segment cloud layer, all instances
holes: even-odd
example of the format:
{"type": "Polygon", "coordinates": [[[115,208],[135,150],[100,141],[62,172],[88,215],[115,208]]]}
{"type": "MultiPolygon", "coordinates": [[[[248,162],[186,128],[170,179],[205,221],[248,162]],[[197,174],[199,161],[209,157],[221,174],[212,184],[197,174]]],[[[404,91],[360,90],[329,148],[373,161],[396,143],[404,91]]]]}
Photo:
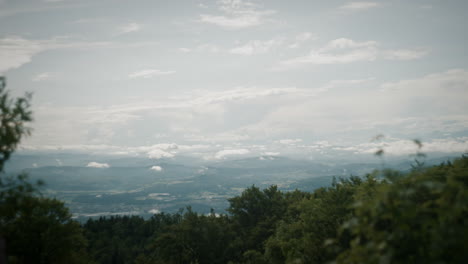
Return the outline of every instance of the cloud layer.
{"type": "Polygon", "coordinates": [[[106,163],[90,162],[89,162],[86,167],[95,168],[109,168],[110,166],[110,165],[106,163]]]}
{"type": "Polygon", "coordinates": [[[458,142],[463,145],[463,138],[468,135],[467,94],[466,31],[460,20],[468,6],[464,1],[430,2],[430,8],[416,1],[302,1],[300,5],[279,1],[251,0],[221,0],[194,2],[168,1],[164,4],[154,1],[145,1],[127,7],[125,12],[108,1],[83,0],[54,2],[34,1],[0,1],[0,19],[3,26],[0,35],[0,74],[8,76],[8,86],[13,96],[33,91],[34,132],[23,143],[30,150],[65,150],[114,155],[139,156],[162,161],[174,162],[185,157],[193,157],[220,162],[225,159],[251,157],[276,153],[287,156],[306,157],[325,155],[336,148],[344,152],[369,153],[368,139],[377,134],[384,133],[395,142],[419,137],[430,146],[431,142],[458,142]]]}
{"type": "Polygon", "coordinates": [[[364,1],[360,1],[358,2],[351,2],[341,6],[340,8],[346,10],[352,10],[354,11],[365,10],[378,7],[382,5],[381,3],[377,2],[364,1]]]}
{"type": "Polygon", "coordinates": [[[199,21],[205,23],[213,24],[224,28],[231,29],[240,29],[252,27],[260,25],[266,22],[267,18],[276,12],[272,10],[262,10],[258,5],[254,3],[249,1],[239,0],[221,0],[217,2],[219,10],[221,14],[204,14],[200,15],[199,21]]]}
{"type": "Polygon", "coordinates": [[[403,49],[391,50],[380,49],[378,41],[363,41],[361,42],[345,38],[340,38],[331,41],[321,48],[311,50],[308,55],[298,57],[286,60],[282,62],[282,66],[295,66],[309,64],[325,65],[340,64],[347,64],[357,62],[371,62],[378,59],[393,60],[412,60],[419,59],[427,55],[430,51],[426,48],[403,49]]]}
{"type": "Polygon", "coordinates": [[[165,75],[175,74],[175,71],[164,71],[156,69],[144,69],[146,70],[142,70],[131,73],[128,77],[131,79],[142,78],[146,79],[151,78],[156,76],[165,75]]]}

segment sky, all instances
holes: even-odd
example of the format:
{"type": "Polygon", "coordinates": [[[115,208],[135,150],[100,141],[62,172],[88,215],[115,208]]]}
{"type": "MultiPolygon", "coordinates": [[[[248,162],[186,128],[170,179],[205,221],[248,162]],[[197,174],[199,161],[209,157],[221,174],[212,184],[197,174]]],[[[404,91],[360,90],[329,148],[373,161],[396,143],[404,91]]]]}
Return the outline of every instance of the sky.
{"type": "Polygon", "coordinates": [[[422,140],[425,152],[462,153],[468,151],[468,22],[468,0],[388,0],[384,1],[310,0],[177,0],[171,1],[149,0],[0,0],[0,74],[7,77],[8,87],[16,97],[28,92],[33,92],[32,108],[34,113],[33,134],[22,142],[21,149],[35,151],[72,151],[129,156],[144,156],[155,159],[189,156],[210,160],[265,155],[277,155],[311,159],[338,152],[344,155],[368,154],[383,146],[389,155],[408,155],[418,150],[412,139],[422,140]]]}

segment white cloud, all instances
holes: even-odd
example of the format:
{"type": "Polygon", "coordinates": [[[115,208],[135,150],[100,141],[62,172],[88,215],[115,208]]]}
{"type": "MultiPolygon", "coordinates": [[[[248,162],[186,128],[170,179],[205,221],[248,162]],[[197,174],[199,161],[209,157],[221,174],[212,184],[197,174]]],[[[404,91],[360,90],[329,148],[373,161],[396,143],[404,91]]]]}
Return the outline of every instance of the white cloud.
{"type": "Polygon", "coordinates": [[[228,28],[242,28],[254,26],[260,24],[259,18],[255,16],[251,16],[232,18],[228,18],[224,16],[202,15],[200,17],[200,21],[214,24],[228,28]]]}
{"type": "Polygon", "coordinates": [[[215,154],[215,158],[218,159],[223,159],[227,157],[227,156],[231,156],[244,155],[248,154],[251,152],[247,149],[231,149],[227,150],[223,150],[219,151],[215,154]]]}
{"type": "Polygon", "coordinates": [[[271,156],[279,156],[280,154],[280,152],[265,152],[263,153],[262,154],[262,155],[271,156]]]}
{"type": "Polygon", "coordinates": [[[148,211],[148,212],[152,214],[157,214],[161,212],[157,209],[152,209],[148,211]]]}
{"type": "Polygon", "coordinates": [[[401,91],[409,95],[423,94],[426,96],[430,95],[432,96],[439,97],[445,95],[450,96],[450,95],[460,97],[468,98],[462,95],[468,95],[468,71],[463,69],[453,69],[444,72],[431,74],[419,78],[408,80],[403,80],[396,82],[383,83],[380,88],[384,91],[401,91]]]}
{"type": "Polygon", "coordinates": [[[221,132],[223,133],[218,133],[209,135],[209,136],[205,135],[193,134],[184,135],[184,139],[189,141],[198,142],[220,143],[221,142],[233,142],[247,140],[249,139],[249,136],[244,134],[233,133],[229,132],[221,132]]]}
{"type": "Polygon", "coordinates": [[[86,167],[97,168],[108,168],[110,167],[109,164],[105,163],[91,162],[89,162],[86,167]]]}
{"type": "MultiPolygon", "coordinates": [[[[107,146],[88,148],[89,152],[126,152],[149,156],[149,152],[156,149],[153,154],[157,158],[190,155],[214,158],[216,153],[225,149],[248,149],[255,154],[270,151],[286,153],[284,149],[293,148],[286,145],[275,144],[275,149],[262,149],[257,152],[250,146],[238,146],[230,143],[262,140],[303,138],[307,133],[307,141],[321,139],[325,135],[331,138],[338,134],[350,138],[358,134],[374,134],[382,132],[397,133],[401,135],[415,135],[436,129],[442,131],[458,133],[468,126],[468,118],[466,114],[468,102],[468,74],[466,70],[457,69],[380,85],[373,79],[332,81],[314,89],[244,87],[223,91],[194,90],[186,94],[181,94],[177,97],[141,100],[135,103],[105,107],[63,109],[59,108],[47,108],[35,112],[38,122],[34,133],[44,140],[35,143],[55,145],[71,142],[78,144],[90,144],[89,135],[80,136],[83,127],[97,129],[102,126],[118,133],[130,125],[136,129],[147,127],[148,117],[159,126],[149,134],[162,133],[169,135],[174,141],[208,142],[206,146],[189,150],[193,146],[182,147],[172,143],[152,145],[140,150],[128,148],[121,149],[107,146]],[[228,115],[244,116],[251,120],[227,125],[222,123],[228,115]],[[250,105],[260,106],[259,114],[248,109],[250,105]],[[40,121],[45,112],[50,116],[48,123],[40,121]],[[220,121],[216,120],[220,111],[220,121]],[[127,125],[128,121],[137,121],[127,125]]],[[[302,144],[295,144],[294,148],[299,148],[302,144]]],[[[99,143],[106,142],[104,136],[99,143]]],[[[334,43],[338,46],[347,44],[334,43]]]]}
{"type": "MultiPolygon", "coordinates": [[[[70,144],[83,145],[113,144],[130,126],[134,129],[138,126],[137,137],[146,136],[151,137],[156,133],[170,134],[174,141],[176,137],[192,142],[210,142],[208,143],[243,141],[248,139],[253,135],[241,130],[230,130],[226,131],[225,116],[232,113],[232,109],[238,109],[242,104],[251,105],[255,104],[266,108],[259,113],[248,113],[249,117],[260,121],[263,116],[287,104],[297,105],[299,103],[307,102],[313,98],[334,87],[348,85],[345,81],[335,81],[317,89],[289,87],[279,88],[241,87],[223,91],[194,90],[189,93],[169,98],[142,99],[132,103],[101,107],[65,107],[43,106],[34,111],[37,122],[32,140],[27,139],[29,144],[54,145],[66,145],[70,144]],[[158,124],[157,128],[149,128],[145,122],[149,118],[158,124]],[[213,131],[213,127],[217,127],[217,131],[213,131]]],[[[148,148],[140,151],[115,148],[108,148],[113,153],[122,153],[126,151],[133,155],[137,153],[145,154],[153,149],[148,148]]],[[[182,149],[170,150],[156,146],[155,147],[176,156],[182,149]]],[[[107,145],[101,149],[91,148],[89,152],[103,152],[107,145]]],[[[362,84],[362,81],[352,80],[352,84],[362,84]]],[[[261,132],[269,133],[270,126],[261,132]]]]}
{"type": "MultiPolygon", "coordinates": [[[[225,115],[230,108],[240,104],[251,104],[257,101],[268,103],[267,107],[272,108],[271,103],[293,100],[297,97],[303,99],[315,96],[319,92],[313,89],[301,89],[293,87],[275,88],[247,87],[240,87],[224,91],[194,90],[189,93],[167,98],[166,97],[141,99],[131,103],[107,106],[81,107],[69,107],[45,105],[35,109],[35,117],[38,122],[35,126],[34,137],[27,139],[27,144],[56,145],[94,145],[105,144],[109,145],[123,137],[128,138],[126,131],[130,128],[134,129],[135,125],[139,127],[138,137],[144,135],[150,137],[156,133],[171,134],[171,139],[175,136],[194,142],[225,142],[248,139],[247,135],[241,132],[232,133],[222,130],[225,115]],[[159,123],[157,128],[150,128],[142,123],[149,118],[159,123]],[[222,128],[212,134],[214,126],[222,128]]],[[[114,149],[112,154],[126,150],[114,149]]],[[[88,151],[103,151],[96,149],[91,149],[88,151]]],[[[175,154],[173,150],[169,150],[170,153],[175,154]]],[[[150,149],[143,152],[147,153],[150,149]]]]}
{"type": "Polygon", "coordinates": [[[153,148],[154,148],[166,150],[175,150],[179,148],[179,147],[177,144],[173,143],[159,143],[161,144],[157,144],[150,147],[153,148]]]}
{"type": "Polygon", "coordinates": [[[143,70],[131,73],[128,77],[131,79],[142,78],[151,78],[155,76],[166,75],[173,74],[176,72],[174,71],[164,71],[156,69],[147,69],[143,70]]]}
{"type": "Polygon", "coordinates": [[[218,146],[203,144],[188,145],[171,143],[162,143],[158,144],[129,147],[127,146],[107,145],[102,144],[100,145],[45,145],[44,144],[38,145],[21,145],[20,150],[39,151],[55,151],[78,152],[90,153],[94,155],[113,155],[136,156],[145,156],[158,159],[166,157],[168,158],[173,157],[177,154],[181,154],[189,156],[198,156],[203,153],[212,153],[219,150],[222,146],[218,146]]]}
{"type": "Polygon", "coordinates": [[[107,20],[104,18],[97,18],[93,17],[95,18],[81,18],[73,21],[72,23],[79,24],[86,24],[90,23],[94,24],[104,22],[107,20]]]}
{"type": "Polygon", "coordinates": [[[177,145],[177,149],[180,150],[188,150],[201,149],[205,149],[210,147],[210,145],[198,144],[194,144],[196,145],[177,145]]]}
{"type": "Polygon", "coordinates": [[[302,43],[304,43],[309,40],[314,39],[314,35],[312,33],[308,32],[304,32],[300,34],[299,34],[295,37],[294,42],[288,45],[288,49],[289,48],[293,49],[298,48],[304,44],[302,43]]]}
{"type": "Polygon", "coordinates": [[[219,103],[233,101],[238,101],[249,100],[261,97],[276,96],[284,96],[290,94],[296,94],[305,96],[309,95],[313,95],[313,91],[293,87],[281,88],[271,88],[265,89],[253,87],[246,88],[242,87],[237,88],[221,92],[215,92],[207,93],[203,96],[197,97],[190,101],[191,104],[196,105],[206,105],[215,103],[219,103]]]}
{"type": "Polygon", "coordinates": [[[201,14],[199,21],[206,23],[212,24],[226,28],[231,29],[239,29],[256,26],[263,24],[266,20],[265,18],[275,13],[275,11],[271,10],[259,10],[259,6],[253,3],[254,2],[239,0],[221,0],[217,2],[218,8],[223,14],[221,15],[201,14]]]}
{"type": "Polygon", "coordinates": [[[175,155],[169,152],[165,151],[161,149],[153,149],[147,153],[149,158],[152,159],[172,158],[175,157],[175,155]]]}
{"type": "Polygon", "coordinates": [[[52,80],[55,76],[57,74],[50,72],[45,72],[43,73],[37,74],[37,75],[32,78],[32,79],[34,82],[38,82],[52,80]]]}
{"type": "Polygon", "coordinates": [[[383,53],[384,58],[388,60],[403,60],[401,61],[409,60],[413,60],[421,58],[425,56],[431,51],[427,48],[418,48],[416,49],[408,49],[388,50],[384,51],[383,53]]]}
{"type": "Polygon", "coordinates": [[[281,144],[289,145],[302,142],[302,139],[282,139],[277,142],[281,144]]]}
{"type": "Polygon", "coordinates": [[[34,55],[50,48],[51,43],[47,41],[33,41],[14,36],[0,39],[0,57],[2,58],[0,61],[0,73],[8,70],[17,68],[24,64],[29,63],[34,55]]]}
{"type": "Polygon", "coordinates": [[[191,52],[191,49],[187,48],[179,48],[178,50],[185,53],[191,52]]]}
{"type": "Polygon", "coordinates": [[[170,110],[181,109],[191,109],[220,104],[232,102],[238,102],[266,97],[293,95],[303,97],[312,96],[316,95],[316,91],[308,89],[300,89],[295,87],[275,88],[243,87],[236,88],[220,92],[216,91],[201,91],[188,97],[184,96],[178,97],[174,97],[168,100],[157,102],[152,101],[148,102],[139,102],[138,104],[126,105],[117,105],[111,108],[107,108],[104,110],[95,110],[90,113],[96,116],[102,116],[101,120],[108,120],[110,116],[123,114],[132,115],[132,113],[144,111],[166,109],[170,110]]]}
{"type": "Polygon", "coordinates": [[[159,172],[162,171],[162,167],[158,166],[153,166],[149,169],[151,170],[159,172]]]}
{"type": "MultiPolygon", "coordinates": [[[[369,143],[359,144],[353,147],[353,150],[357,153],[375,153],[378,149],[383,149],[386,155],[409,155],[417,153],[419,147],[411,140],[394,139],[378,143],[369,143]]],[[[466,153],[468,150],[468,137],[461,137],[458,138],[433,139],[425,142],[425,141],[422,142],[423,146],[420,151],[424,153],[466,153]]]]}
{"type": "Polygon", "coordinates": [[[344,38],[340,38],[329,42],[326,46],[321,49],[321,51],[325,52],[337,50],[351,48],[349,49],[360,48],[367,48],[371,47],[372,48],[377,46],[377,42],[374,41],[358,42],[351,39],[344,38]]]}
{"type": "Polygon", "coordinates": [[[344,5],[340,7],[340,9],[356,11],[365,10],[381,6],[382,5],[381,3],[373,2],[367,2],[362,1],[358,2],[352,2],[344,5]]]}
{"type": "Polygon", "coordinates": [[[130,148],[131,151],[139,153],[140,152],[146,152],[149,158],[154,159],[168,158],[172,158],[175,157],[174,153],[179,147],[177,144],[173,143],[160,143],[162,144],[157,144],[149,146],[145,146],[130,148]]]}
{"type": "Polygon", "coordinates": [[[200,52],[219,53],[225,50],[217,45],[209,43],[203,43],[205,44],[200,44],[193,48],[180,48],[178,49],[179,51],[184,53],[195,52],[200,52]]]}
{"type": "MultiPolygon", "coordinates": [[[[431,74],[418,78],[407,80],[403,80],[396,82],[383,83],[380,87],[382,92],[382,96],[392,99],[393,104],[398,104],[399,111],[406,111],[411,116],[411,111],[416,111],[423,114],[422,116],[429,118],[430,117],[433,122],[439,118],[444,116],[452,120],[455,116],[462,115],[468,111],[468,71],[463,69],[454,69],[443,72],[431,74]]],[[[450,124],[450,122],[444,122],[447,124],[440,124],[437,129],[442,129],[450,124]]]]}
{"type": "Polygon", "coordinates": [[[308,64],[315,64],[319,65],[324,64],[344,64],[367,61],[369,62],[374,61],[380,58],[388,60],[412,60],[421,58],[427,55],[430,52],[428,48],[407,49],[387,50],[381,50],[379,47],[379,43],[375,41],[368,41],[360,42],[345,38],[340,38],[331,41],[321,48],[314,49],[307,55],[283,61],[280,63],[284,67],[290,67],[308,64]]]}
{"type": "Polygon", "coordinates": [[[212,44],[199,44],[195,49],[195,51],[201,52],[205,52],[216,53],[223,51],[222,50],[219,46],[212,44]]]}
{"type": "Polygon", "coordinates": [[[140,31],[142,27],[140,24],[132,22],[122,26],[117,29],[119,35],[120,34],[126,34],[128,33],[140,31]]]}
{"type": "Polygon", "coordinates": [[[249,124],[241,129],[248,135],[255,135],[259,138],[267,136],[283,137],[297,132],[335,137],[344,137],[348,138],[365,133],[374,134],[381,133],[382,131],[406,136],[417,135],[426,135],[432,131],[443,131],[451,133],[465,133],[468,126],[468,116],[466,115],[468,102],[468,71],[457,69],[402,81],[383,84],[378,90],[372,82],[359,84],[360,88],[358,93],[350,91],[359,83],[342,85],[339,92],[331,89],[315,98],[311,97],[303,102],[299,101],[295,103],[282,105],[270,112],[254,124],[249,124]]]}
{"type": "Polygon", "coordinates": [[[281,63],[286,66],[291,66],[305,64],[343,64],[362,61],[374,61],[377,57],[378,53],[377,42],[373,41],[359,42],[350,39],[340,38],[329,42],[326,46],[316,50],[312,50],[308,55],[287,60],[281,63]]]}
{"type": "Polygon", "coordinates": [[[468,151],[468,137],[463,137],[459,138],[455,138],[439,139],[434,139],[430,141],[426,142],[422,142],[423,146],[422,151],[430,152],[459,153],[467,153],[468,151]]]}
{"type": "Polygon", "coordinates": [[[312,33],[308,32],[304,32],[296,36],[296,40],[301,42],[306,41],[313,38],[315,36],[312,33]]]}
{"type": "Polygon", "coordinates": [[[46,40],[31,40],[16,36],[11,36],[0,39],[0,62],[0,73],[2,73],[12,69],[16,69],[25,64],[31,62],[33,56],[48,50],[65,49],[78,48],[76,49],[103,47],[109,47],[112,43],[104,42],[73,42],[66,38],[62,38],[58,37],[46,40]]]}
{"type": "Polygon", "coordinates": [[[276,39],[271,39],[273,40],[262,41],[258,40],[254,40],[250,41],[243,45],[234,48],[229,51],[229,52],[233,54],[248,55],[261,54],[266,53],[270,51],[275,47],[279,46],[282,42],[282,40],[276,39]]]}

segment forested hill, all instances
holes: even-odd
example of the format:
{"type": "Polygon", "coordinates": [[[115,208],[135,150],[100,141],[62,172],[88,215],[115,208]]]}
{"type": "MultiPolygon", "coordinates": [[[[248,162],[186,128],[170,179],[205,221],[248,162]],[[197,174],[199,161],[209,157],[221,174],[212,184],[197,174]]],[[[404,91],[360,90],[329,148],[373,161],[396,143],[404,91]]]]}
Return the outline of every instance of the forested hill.
{"type": "Polygon", "coordinates": [[[414,167],[411,172],[379,171],[360,177],[334,180],[331,185],[311,192],[296,191],[282,192],[275,186],[264,189],[252,186],[238,196],[229,199],[228,215],[219,215],[215,212],[205,215],[194,212],[189,207],[174,214],[158,213],[146,220],[137,216],[124,216],[90,219],[83,226],[76,223],[62,202],[40,196],[33,190],[34,186],[22,180],[12,185],[8,192],[2,189],[1,220],[1,234],[6,242],[9,263],[226,263],[464,263],[468,256],[466,248],[468,241],[468,155],[458,159],[428,168],[414,167]]]}
{"type": "Polygon", "coordinates": [[[88,256],[99,263],[463,263],[468,257],[466,247],[468,240],[468,157],[464,156],[452,163],[446,163],[426,169],[416,168],[410,173],[403,174],[396,171],[375,172],[364,177],[354,177],[334,181],[330,187],[317,189],[313,192],[280,192],[275,185],[263,190],[253,186],[247,189],[239,196],[229,199],[229,215],[199,215],[189,208],[177,214],[158,214],[146,221],[138,217],[114,217],[88,221],[83,227],[88,243],[88,256]]]}

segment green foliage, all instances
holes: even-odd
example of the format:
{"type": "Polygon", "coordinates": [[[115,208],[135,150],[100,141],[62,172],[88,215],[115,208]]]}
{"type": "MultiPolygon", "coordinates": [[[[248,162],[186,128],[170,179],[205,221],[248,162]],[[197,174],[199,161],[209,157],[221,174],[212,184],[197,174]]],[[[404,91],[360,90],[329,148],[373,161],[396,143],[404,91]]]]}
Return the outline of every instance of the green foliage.
{"type": "Polygon", "coordinates": [[[353,238],[346,249],[337,257],[337,263],[464,263],[468,257],[466,246],[468,242],[468,157],[464,156],[454,162],[422,170],[416,170],[395,180],[390,184],[382,184],[378,186],[373,199],[369,199],[355,207],[355,216],[344,225],[342,230],[351,233],[353,238]]]}
{"type": "Polygon", "coordinates": [[[138,216],[119,216],[107,218],[102,217],[96,220],[90,219],[84,224],[85,234],[89,242],[88,247],[88,251],[91,257],[98,263],[130,263],[140,255],[150,254],[146,247],[151,241],[152,236],[159,234],[167,226],[172,225],[180,222],[180,215],[157,214],[145,221],[144,219],[138,216]]]}
{"type": "Polygon", "coordinates": [[[336,236],[336,230],[343,222],[349,218],[352,211],[350,207],[354,200],[354,196],[358,187],[362,184],[362,180],[356,176],[349,179],[342,179],[338,182],[334,182],[331,187],[317,189],[311,196],[289,206],[298,207],[299,214],[292,217],[281,222],[274,235],[269,238],[266,243],[266,255],[270,263],[322,263],[329,257],[324,242],[328,239],[336,236]]]}
{"type": "Polygon", "coordinates": [[[9,263],[84,263],[85,249],[86,242],[79,224],[71,219],[71,215],[68,210],[61,201],[29,195],[18,196],[5,195],[2,200],[2,204],[0,208],[1,219],[0,232],[6,241],[9,259],[9,263]]]}
{"type": "Polygon", "coordinates": [[[96,262],[101,263],[206,263],[227,263],[229,258],[226,252],[229,243],[232,239],[233,234],[229,232],[229,218],[224,215],[217,215],[213,212],[209,215],[203,215],[193,212],[189,206],[185,212],[181,211],[176,214],[156,214],[146,221],[139,216],[101,218],[94,220],[90,219],[84,226],[89,243],[89,251],[96,262]]]}
{"type": "Polygon", "coordinates": [[[6,91],[6,79],[0,76],[0,173],[4,168],[4,164],[9,158],[11,154],[16,148],[22,137],[29,134],[30,130],[26,125],[26,123],[32,120],[32,114],[30,110],[30,94],[28,94],[24,97],[14,99],[10,98],[8,91],[6,91]]]}
{"type": "Polygon", "coordinates": [[[156,237],[152,246],[154,250],[153,260],[158,260],[153,263],[227,263],[227,252],[228,244],[231,240],[233,235],[227,227],[229,224],[227,216],[223,215],[217,215],[213,212],[209,215],[200,215],[192,210],[188,207],[182,218],[181,222],[175,225],[169,226],[160,236],[156,237]]]}
{"type": "Polygon", "coordinates": [[[248,262],[251,262],[253,257],[264,252],[264,243],[268,237],[274,233],[277,223],[285,217],[287,210],[287,201],[284,194],[278,190],[277,186],[272,186],[262,191],[257,187],[253,186],[247,189],[239,196],[229,199],[230,205],[228,209],[232,216],[233,226],[237,234],[236,238],[231,245],[231,249],[235,252],[235,259],[239,260],[243,259],[248,262]]]}

